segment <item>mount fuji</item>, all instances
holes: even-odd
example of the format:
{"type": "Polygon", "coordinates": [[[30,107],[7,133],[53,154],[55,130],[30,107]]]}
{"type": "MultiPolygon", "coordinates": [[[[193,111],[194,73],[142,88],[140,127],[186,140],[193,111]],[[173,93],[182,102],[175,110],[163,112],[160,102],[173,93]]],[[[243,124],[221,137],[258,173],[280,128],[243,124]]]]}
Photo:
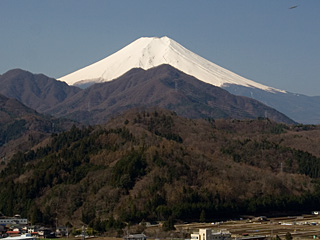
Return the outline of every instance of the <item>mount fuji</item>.
{"type": "Polygon", "coordinates": [[[81,69],[62,77],[58,80],[66,82],[67,84],[85,88],[96,83],[107,82],[111,81],[123,75],[130,70],[134,68],[140,68],[146,70],[165,64],[169,65],[199,80],[224,89],[233,94],[253,98],[285,114],[297,122],[311,124],[320,123],[320,97],[311,97],[300,94],[296,94],[264,85],[245,78],[213,63],[192,52],[173,40],[167,37],[155,38],[157,37],[142,37],[133,42],[115,53],[99,61],[81,69]]]}
{"type": "Polygon", "coordinates": [[[84,87],[100,82],[107,82],[119,77],[133,68],[141,68],[145,70],[165,64],[170,65],[175,68],[204,82],[220,87],[232,84],[256,88],[271,92],[285,92],[285,91],[266,86],[247,79],[221,67],[207,60],[185,48],[174,40],[165,36],[161,38],[151,37],[144,37],[140,38],[113,54],[91,65],[60,78],[59,80],[64,81],[68,84],[84,87]]]}

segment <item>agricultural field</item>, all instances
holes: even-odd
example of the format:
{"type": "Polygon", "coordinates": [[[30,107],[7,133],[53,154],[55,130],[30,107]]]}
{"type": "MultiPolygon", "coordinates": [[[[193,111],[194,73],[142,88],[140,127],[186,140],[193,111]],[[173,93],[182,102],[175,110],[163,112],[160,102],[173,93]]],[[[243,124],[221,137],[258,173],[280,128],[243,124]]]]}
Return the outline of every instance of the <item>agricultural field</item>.
{"type": "Polygon", "coordinates": [[[316,215],[305,215],[301,216],[292,216],[277,218],[269,218],[265,220],[257,220],[259,219],[248,220],[230,221],[215,223],[197,223],[176,225],[177,231],[191,232],[196,231],[200,228],[210,228],[217,231],[224,229],[228,230],[234,238],[247,237],[262,236],[275,237],[277,234],[280,238],[284,238],[287,232],[291,234],[294,239],[311,239],[315,238],[319,239],[320,233],[320,216],[316,215]]]}

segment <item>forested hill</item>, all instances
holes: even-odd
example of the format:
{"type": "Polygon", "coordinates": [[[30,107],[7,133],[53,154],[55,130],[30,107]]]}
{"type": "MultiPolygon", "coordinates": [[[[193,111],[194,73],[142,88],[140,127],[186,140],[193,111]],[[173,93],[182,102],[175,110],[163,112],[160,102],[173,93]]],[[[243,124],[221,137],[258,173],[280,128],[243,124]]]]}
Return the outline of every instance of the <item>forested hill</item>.
{"type": "Polygon", "coordinates": [[[208,220],[238,216],[242,214],[278,214],[299,209],[308,211],[319,207],[320,193],[318,187],[318,178],[320,174],[320,155],[317,145],[320,139],[320,130],[318,126],[290,126],[273,122],[267,119],[251,120],[194,120],[186,119],[166,110],[155,109],[138,111],[133,110],[111,120],[105,125],[85,128],[81,129],[74,127],[69,131],[53,136],[50,144],[37,150],[15,155],[0,176],[0,212],[9,216],[19,212],[33,223],[53,224],[57,218],[60,224],[72,223],[73,227],[88,224],[98,230],[122,227],[124,222],[136,223],[142,220],[180,220],[189,221],[208,220]]]}
{"type": "Polygon", "coordinates": [[[47,138],[53,133],[61,132],[70,129],[75,122],[67,119],[59,119],[46,115],[40,114],[34,110],[27,107],[17,100],[12,98],[8,98],[0,94],[0,164],[0,171],[3,167],[4,162],[18,150],[24,151],[32,147],[47,138]]]}

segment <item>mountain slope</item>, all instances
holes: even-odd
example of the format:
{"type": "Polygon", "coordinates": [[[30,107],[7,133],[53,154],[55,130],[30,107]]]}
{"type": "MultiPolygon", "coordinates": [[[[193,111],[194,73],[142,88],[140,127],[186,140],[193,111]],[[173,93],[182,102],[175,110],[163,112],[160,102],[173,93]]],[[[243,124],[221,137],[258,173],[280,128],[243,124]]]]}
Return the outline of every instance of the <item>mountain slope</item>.
{"type": "Polygon", "coordinates": [[[27,71],[19,69],[15,69],[7,72],[0,76],[0,82],[1,86],[0,93],[10,98],[14,98],[21,102],[27,106],[40,112],[44,112],[49,108],[54,106],[66,99],[68,97],[72,96],[81,90],[77,87],[69,86],[64,82],[58,81],[54,79],[48,77],[42,74],[33,74],[27,71]]]}
{"type": "Polygon", "coordinates": [[[61,120],[51,117],[42,115],[20,103],[17,99],[8,98],[0,94],[0,161],[2,158],[6,158],[19,151],[24,151],[29,149],[44,139],[48,137],[53,133],[61,132],[68,129],[72,126],[73,122],[66,120],[61,120]]]}
{"type": "Polygon", "coordinates": [[[206,213],[206,219],[211,220],[236,217],[241,214],[266,214],[308,211],[319,206],[319,193],[317,186],[317,180],[320,175],[320,153],[316,146],[319,141],[319,126],[289,126],[273,122],[267,119],[253,120],[194,120],[186,119],[166,110],[157,109],[150,111],[130,111],[109,121],[104,125],[79,129],[74,127],[69,131],[53,137],[47,145],[37,150],[15,156],[0,175],[0,211],[7,215],[17,212],[34,220],[42,221],[47,224],[54,224],[58,218],[60,222],[71,222],[74,227],[86,224],[95,227],[101,222],[103,229],[113,229],[115,221],[137,223],[144,219],[146,221],[176,219],[184,221],[197,221],[203,209],[206,213]]]}
{"type": "Polygon", "coordinates": [[[320,124],[320,96],[314,96],[312,97],[301,94],[296,94],[288,92],[284,93],[273,93],[259,89],[255,88],[250,88],[237,85],[229,85],[222,88],[233,94],[241,96],[246,96],[258,100],[258,101],[278,110],[293,119],[297,122],[305,124],[320,124]]]}
{"type": "Polygon", "coordinates": [[[93,85],[47,112],[57,116],[65,116],[85,122],[91,123],[102,123],[116,113],[120,113],[129,108],[158,106],[172,110],[183,116],[191,118],[224,118],[247,119],[254,119],[260,117],[267,117],[276,121],[290,123],[295,123],[284,115],[269,107],[249,98],[243,97],[237,97],[222,89],[198,80],[176,69],[169,65],[163,65],[145,71],[141,69],[133,69],[118,79],[108,82],[93,85]]]}

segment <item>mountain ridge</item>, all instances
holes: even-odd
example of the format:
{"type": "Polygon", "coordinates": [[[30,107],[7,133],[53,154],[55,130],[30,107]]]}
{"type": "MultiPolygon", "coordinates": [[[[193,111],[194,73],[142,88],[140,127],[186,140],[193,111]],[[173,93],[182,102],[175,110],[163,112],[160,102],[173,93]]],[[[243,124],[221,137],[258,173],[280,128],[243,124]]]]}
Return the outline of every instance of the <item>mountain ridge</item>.
{"type": "Polygon", "coordinates": [[[169,65],[164,64],[147,70],[139,68],[135,68],[118,78],[108,82],[94,84],[56,106],[47,112],[59,116],[64,115],[76,119],[90,119],[89,122],[94,118],[100,121],[95,120],[94,123],[101,123],[101,119],[105,120],[113,114],[118,113],[133,107],[142,107],[159,106],[177,112],[179,115],[191,118],[225,118],[254,119],[260,117],[269,117],[277,121],[289,123],[296,123],[278,112],[255,100],[245,97],[231,95],[230,93],[220,88],[199,80],[169,65]]]}
{"type": "Polygon", "coordinates": [[[242,87],[242,86],[233,85],[222,87],[232,94],[240,96],[244,96],[252,98],[258,100],[258,101],[278,110],[296,121],[296,122],[304,124],[320,124],[320,96],[312,96],[312,97],[301,94],[297,94],[288,92],[284,93],[273,93],[264,91],[259,89],[242,87]]]}
{"type": "Polygon", "coordinates": [[[40,112],[45,112],[48,108],[52,107],[61,102],[65,99],[75,94],[82,89],[73,86],[69,86],[64,82],[58,81],[43,74],[34,74],[30,72],[20,69],[12,69],[0,76],[0,82],[1,86],[0,93],[10,98],[14,98],[21,102],[27,106],[40,112]]]}

